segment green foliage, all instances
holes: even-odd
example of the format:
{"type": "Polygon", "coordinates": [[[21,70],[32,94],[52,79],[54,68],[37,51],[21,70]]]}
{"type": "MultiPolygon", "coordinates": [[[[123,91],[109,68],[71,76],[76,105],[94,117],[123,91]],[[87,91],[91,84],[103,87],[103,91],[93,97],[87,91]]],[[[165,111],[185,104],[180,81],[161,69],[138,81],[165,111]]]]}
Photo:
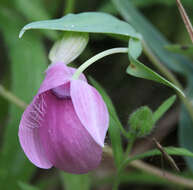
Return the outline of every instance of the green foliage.
{"type": "Polygon", "coordinates": [[[151,69],[146,66],[142,63],[137,60],[137,59],[140,55],[142,51],[142,47],[141,42],[137,39],[132,39],[132,37],[129,41],[128,54],[130,62],[131,63],[127,69],[126,72],[131,75],[137,77],[151,80],[161,83],[170,87],[174,89],[178,92],[181,93],[182,96],[185,96],[182,90],[178,88],[178,87],[167,80],[155,72],[151,69]]]}
{"type": "MultiPolygon", "coordinates": [[[[5,11],[1,8],[0,15],[0,28],[3,34],[4,39],[9,50],[10,61],[10,65],[12,78],[11,91],[23,100],[29,103],[37,91],[43,78],[43,71],[45,70],[47,61],[45,56],[45,52],[40,38],[36,35],[28,35],[25,39],[21,40],[18,39],[18,34],[19,28],[23,25],[23,21],[16,15],[12,12],[5,11]]],[[[14,105],[11,105],[9,109],[10,118],[8,126],[6,126],[4,136],[4,141],[0,155],[0,185],[1,189],[18,189],[18,180],[27,182],[30,179],[34,172],[35,168],[25,157],[23,153],[19,144],[17,136],[19,123],[21,117],[22,111],[14,105]],[[8,183],[9,180],[12,183],[8,183]]]]}
{"type": "Polygon", "coordinates": [[[91,182],[90,175],[88,174],[84,174],[80,175],[70,174],[62,172],[60,172],[61,180],[63,184],[64,189],[71,190],[81,189],[82,190],[90,190],[91,186],[91,182]]]}
{"type": "MultiPolygon", "coordinates": [[[[157,1],[153,0],[142,0],[144,1],[140,0],[131,0],[136,6],[143,7],[151,6],[156,5],[160,5],[158,4],[163,5],[170,6],[175,5],[176,1],[177,0],[155,0],[157,1]]],[[[184,0],[182,1],[184,5],[190,6],[192,5],[192,1],[190,0],[184,0]]]]}
{"type": "MultiPolygon", "coordinates": [[[[153,150],[151,150],[141,154],[136,155],[132,157],[130,157],[124,161],[121,165],[119,170],[121,170],[121,171],[132,161],[145,158],[148,157],[157,155],[161,155],[162,154],[159,150],[155,149],[153,150]]],[[[183,156],[193,157],[193,153],[186,149],[182,148],[170,147],[166,147],[165,149],[164,147],[164,151],[168,154],[170,155],[183,156]]]]}
{"type": "Polygon", "coordinates": [[[143,38],[146,44],[157,57],[161,62],[174,71],[179,73],[185,76],[192,73],[193,71],[193,65],[190,60],[180,55],[175,54],[168,52],[164,47],[170,44],[166,39],[149,21],[135,8],[131,2],[132,1],[124,0],[112,0],[112,1],[117,9],[126,21],[132,25],[136,30],[137,31],[139,31],[143,38]]]}
{"type": "Polygon", "coordinates": [[[149,135],[151,132],[154,125],[153,114],[151,110],[146,106],[144,106],[139,108],[133,113],[132,113],[129,119],[129,123],[130,127],[129,133],[133,136],[139,137],[143,137],[149,135]]]}
{"type": "Polygon", "coordinates": [[[25,183],[23,182],[19,182],[19,186],[21,189],[22,190],[39,190],[39,188],[33,186],[25,183]]]}
{"type": "Polygon", "coordinates": [[[105,13],[95,12],[83,12],[85,13],[75,14],[69,14],[59,19],[50,20],[34,22],[27,25],[22,29],[19,36],[22,37],[22,36],[26,30],[33,29],[48,29],[52,30],[69,31],[80,32],[97,33],[114,34],[119,35],[123,35],[129,37],[137,38],[141,37],[139,35],[129,24],[118,19],[117,18],[105,13]]]}
{"type": "Polygon", "coordinates": [[[189,57],[192,58],[193,58],[193,45],[179,45],[175,44],[177,45],[167,45],[165,48],[169,51],[174,53],[178,53],[189,57]]]}
{"type": "MultiPolygon", "coordinates": [[[[192,141],[193,137],[193,122],[190,117],[188,112],[183,105],[182,106],[179,123],[179,127],[178,136],[180,145],[191,151],[193,151],[193,145],[192,141]]],[[[189,83],[187,89],[187,95],[190,99],[192,103],[193,97],[193,77],[189,78],[189,83]]],[[[193,158],[187,157],[185,157],[186,162],[187,161],[189,167],[193,172],[193,158]]]]}
{"type": "Polygon", "coordinates": [[[140,40],[131,38],[129,41],[129,46],[128,47],[129,51],[128,49],[129,56],[130,55],[135,59],[136,59],[141,55],[142,51],[142,45],[140,40]]]}
{"type": "Polygon", "coordinates": [[[176,95],[174,95],[172,96],[163,102],[157,109],[153,114],[153,117],[154,123],[158,121],[163,115],[164,114],[166,113],[168,109],[172,106],[176,99],[176,95]]]}
{"type": "Polygon", "coordinates": [[[127,69],[126,72],[131,75],[137,77],[146,79],[154,81],[165,85],[170,87],[174,89],[178,92],[183,96],[185,96],[182,90],[172,83],[167,80],[163,77],[158,74],[151,69],[129,55],[130,63],[130,64],[127,69]]]}
{"type": "Polygon", "coordinates": [[[120,128],[124,128],[123,127],[118,117],[115,109],[111,100],[105,91],[94,79],[90,77],[91,78],[89,78],[94,87],[97,89],[102,96],[106,104],[110,115],[110,119],[109,132],[112,146],[115,162],[116,166],[118,167],[122,161],[123,159],[123,150],[121,140],[120,128]]]}
{"type": "MultiPolygon", "coordinates": [[[[169,68],[174,71],[179,73],[187,78],[188,85],[187,90],[187,97],[191,100],[193,96],[192,89],[193,81],[192,77],[193,69],[193,65],[191,61],[183,56],[172,53],[167,51],[166,47],[170,44],[163,36],[145,17],[134,7],[130,1],[124,0],[121,1],[117,0],[112,0],[115,6],[126,21],[130,23],[135,29],[141,33],[146,44],[156,56],[158,60],[159,60],[169,68]]],[[[188,113],[184,107],[181,112],[180,126],[179,135],[179,139],[181,146],[193,151],[192,141],[193,137],[193,123],[188,113]]],[[[188,164],[193,171],[193,158],[186,158],[188,164]]]]}

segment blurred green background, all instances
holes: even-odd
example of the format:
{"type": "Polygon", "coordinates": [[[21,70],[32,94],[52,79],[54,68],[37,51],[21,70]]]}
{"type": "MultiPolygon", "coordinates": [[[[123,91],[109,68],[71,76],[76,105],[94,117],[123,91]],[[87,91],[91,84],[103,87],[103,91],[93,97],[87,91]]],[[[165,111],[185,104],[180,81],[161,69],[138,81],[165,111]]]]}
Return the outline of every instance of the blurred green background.
{"type": "MultiPolygon", "coordinates": [[[[24,25],[32,21],[58,18],[69,12],[80,13],[78,12],[99,11],[110,13],[122,19],[120,9],[114,1],[106,0],[101,1],[95,0],[76,0],[72,1],[58,0],[0,0],[0,84],[27,103],[31,101],[43,79],[45,70],[49,63],[48,56],[49,51],[52,46],[54,41],[57,40],[61,33],[39,30],[28,31],[22,39],[18,38],[19,32],[24,25]]],[[[55,169],[47,170],[38,169],[29,162],[22,151],[18,141],[17,131],[19,123],[23,110],[0,97],[0,189],[5,190],[16,190],[20,189],[25,190],[57,190],[61,189],[74,190],[78,189],[85,190],[89,189],[106,190],[111,189],[112,179],[114,172],[113,160],[109,158],[104,157],[101,166],[95,171],[86,175],[82,175],[78,176],[66,174],[55,169]]],[[[127,55],[112,55],[101,60],[86,71],[86,76],[91,76],[100,83],[111,97],[123,126],[128,129],[127,121],[130,114],[140,106],[147,105],[154,110],[161,104],[160,103],[175,92],[167,87],[157,83],[128,76],[125,71],[128,65],[128,59],[127,55]]],[[[191,43],[177,8],[175,0],[124,0],[131,2],[143,16],[153,24],[167,40],[174,44],[186,45],[191,43]]],[[[157,139],[161,141],[163,145],[179,146],[178,133],[179,132],[180,102],[178,101],[162,120],[158,124],[153,132],[157,139]]],[[[130,169],[122,174],[122,184],[119,189],[132,189],[136,190],[141,189],[181,189],[170,184],[153,176],[134,169],[130,169]]],[[[97,53],[110,48],[117,47],[127,46],[127,42],[107,36],[96,34],[91,34],[89,44],[84,52],[74,63],[77,67],[86,60],[97,53]]],[[[136,142],[132,153],[138,153],[152,148],[153,144],[148,137],[136,142]]],[[[184,75],[183,71],[180,73],[177,65],[168,65],[166,61],[166,66],[173,67],[173,72],[185,88],[188,86],[188,81],[191,77],[191,69],[188,77],[184,75]]],[[[192,179],[193,175],[183,158],[179,158],[174,159],[182,171],[181,175],[185,175],[192,179]]],[[[148,162],[165,169],[171,170],[167,162],[162,163],[161,158],[158,156],[145,160],[148,162]]],[[[191,20],[193,21],[193,0],[183,0],[182,2],[191,20]]],[[[131,19],[131,24],[141,34],[140,28],[135,22],[135,14],[128,9],[131,19]]],[[[141,55],[140,60],[155,70],[147,56],[141,55]]],[[[153,30],[150,28],[143,28],[144,31],[153,30]]],[[[188,61],[191,63],[193,57],[190,56],[188,61]]],[[[105,143],[110,144],[109,136],[105,143]]],[[[156,41],[155,44],[160,45],[161,41],[156,41]]],[[[123,139],[123,146],[127,143],[123,139]]],[[[184,64],[184,69],[187,70],[186,64],[184,64]]],[[[145,41],[147,44],[152,42],[145,41]]],[[[193,136],[190,132],[190,138],[193,136]]],[[[191,92],[191,84],[189,90],[191,92]]],[[[168,51],[163,47],[166,52],[168,51]]]]}

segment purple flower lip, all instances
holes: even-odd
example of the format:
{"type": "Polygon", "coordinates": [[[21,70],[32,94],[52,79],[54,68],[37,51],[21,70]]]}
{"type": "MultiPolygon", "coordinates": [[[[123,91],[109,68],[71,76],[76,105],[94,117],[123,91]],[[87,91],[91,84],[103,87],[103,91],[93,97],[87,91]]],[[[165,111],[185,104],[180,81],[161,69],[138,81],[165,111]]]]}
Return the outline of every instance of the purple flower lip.
{"type": "Polygon", "coordinates": [[[85,173],[96,168],[100,163],[102,155],[102,149],[109,122],[109,117],[107,108],[101,96],[96,89],[89,85],[83,74],[76,80],[71,80],[72,76],[76,69],[67,66],[61,63],[56,63],[47,69],[45,78],[37,94],[31,103],[23,113],[19,128],[19,141],[26,155],[31,162],[38,167],[46,169],[50,168],[53,166],[67,172],[79,174],[80,173],[85,173]]]}

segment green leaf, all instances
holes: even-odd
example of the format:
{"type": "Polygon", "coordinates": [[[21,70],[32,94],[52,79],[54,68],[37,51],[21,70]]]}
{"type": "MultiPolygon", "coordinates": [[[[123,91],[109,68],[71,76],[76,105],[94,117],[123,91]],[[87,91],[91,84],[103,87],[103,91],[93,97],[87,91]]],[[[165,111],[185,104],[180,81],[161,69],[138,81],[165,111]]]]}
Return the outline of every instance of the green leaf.
{"type": "MultiPolygon", "coordinates": [[[[45,6],[42,0],[32,0],[34,1],[28,0],[13,0],[14,5],[14,9],[15,8],[27,18],[27,19],[31,21],[40,20],[50,19],[51,17],[50,13],[46,10],[45,6]]],[[[54,31],[44,31],[44,34],[49,38],[53,40],[56,40],[58,36],[56,32],[54,31]]]]}
{"type": "Polygon", "coordinates": [[[133,58],[133,57],[129,55],[129,59],[131,63],[127,69],[126,72],[131,75],[137,77],[146,79],[154,81],[165,85],[170,87],[174,89],[178,92],[183,96],[185,96],[185,95],[182,90],[158,74],[151,69],[146,66],[137,60],[133,58]]]}
{"type": "Polygon", "coordinates": [[[192,75],[193,71],[193,65],[190,60],[186,58],[183,56],[179,55],[169,52],[164,47],[170,44],[162,34],[144,17],[133,5],[131,1],[127,0],[112,0],[112,1],[117,9],[126,21],[130,24],[142,35],[143,39],[148,47],[157,57],[161,62],[174,71],[178,72],[183,75],[187,76],[188,75],[192,75]]]}
{"type": "Polygon", "coordinates": [[[80,175],[72,174],[61,172],[60,173],[60,174],[62,182],[64,188],[68,190],[79,190],[77,189],[86,190],[90,190],[91,188],[91,180],[89,174],[84,174],[80,175]]]}
{"type": "Polygon", "coordinates": [[[131,56],[135,59],[136,59],[141,55],[142,51],[142,45],[140,40],[138,39],[136,39],[130,38],[129,43],[128,51],[131,56]]]}
{"type": "MultiPolygon", "coordinates": [[[[183,104],[182,107],[179,122],[179,126],[178,135],[180,146],[181,146],[193,152],[193,142],[192,144],[193,136],[193,123],[191,118],[190,117],[188,112],[184,106],[183,104]]],[[[189,80],[188,86],[187,89],[187,95],[191,101],[192,103],[193,101],[193,78],[192,76],[189,80]]],[[[193,158],[187,157],[185,157],[185,159],[192,172],[193,172],[193,158]]]]}
{"type": "MultiPolygon", "coordinates": [[[[2,33],[3,37],[8,49],[8,53],[10,60],[11,77],[12,81],[11,88],[10,90],[17,96],[28,103],[30,102],[37,91],[43,78],[43,73],[46,68],[46,64],[47,62],[43,45],[41,39],[36,35],[27,35],[25,40],[18,40],[18,33],[19,29],[23,23],[23,22],[14,12],[2,9],[0,9],[0,29],[2,33]]],[[[11,105],[9,115],[9,124],[5,128],[4,139],[1,152],[0,153],[0,185],[1,189],[12,189],[16,190],[19,189],[18,184],[18,180],[26,182],[30,180],[36,168],[33,165],[25,156],[19,143],[18,138],[18,131],[19,123],[23,110],[21,110],[14,105],[11,105]]]]}
{"type": "Polygon", "coordinates": [[[180,45],[174,44],[176,45],[169,45],[165,46],[166,49],[171,52],[181,54],[187,56],[189,56],[191,59],[193,56],[193,45],[180,45]]]}
{"type": "Polygon", "coordinates": [[[21,189],[22,190],[39,190],[39,188],[33,186],[23,182],[19,182],[19,186],[21,189]]]}
{"type": "MultiPolygon", "coordinates": [[[[119,176],[120,183],[122,184],[126,183],[128,187],[128,183],[129,184],[149,185],[155,184],[153,185],[173,185],[168,181],[158,177],[154,175],[152,175],[146,172],[140,171],[123,171],[119,176]]],[[[106,177],[103,176],[99,178],[101,179],[95,179],[93,182],[95,187],[101,187],[103,184],[103,186],[106,184],[112,185],[113,181],[115,180],[115,176],[113,175],[109,175],[106,177]]]]}
{"type": "Polygon", "coordinates": [[[105,91],[93,78],[89,77],[89,79],[95,88],[98,90],[106,104],[110,115],[110,118],[109,133],[111,141],[113,152],[116,166],[119,166],[123,159],[123,150],[121,140],[120,128],[122,128],[122,126],[121,122],[120,122],[115,109],[112,102],[110,98],[105,91]]]}
{"type": "MultiPolygon", "coordinates": [[[[144,153],[136,155],[125,160],[121,165],[119,170],[121,171],[131,162],[135,160],[144,159],[144,158],[162,154],[159,150],[155,149],[144,153]]],[[[167,147],[163,149],[167,154],[171,155],[182,156],[186,156],[193,157],[193,153],[188,150],[183,148],[171,147],[167,147]]]]}
{"type": "Polygon", "coordinates": [[[15,8],[19,11],[24,14],[25,17],[29,20],[34,20],[41,19],[39,20],[45,19],[49,19],[50,17],[49,13],[47,12],[43,3],[43,1],[35,0],[32,1],[28,0],[13,0],[14,4],[15,4],[15,8]]]}
{"type": "MultiPolygon", "coordinates": [[[[189,99],[193,99],[193,92],[192,88],[193,84],[193,77],[192,79],[193,71],[193,65],[191,61],[183,56],[172,53],[167,51],[165,47],[171,44],[167,40],[138,10],[134,7],[130,1],[126,0],[112,0],[115,6],[119,11],[126,21],[130,23],[135,29],[141,33],[146,44],[157,57],[161,62],[174,71],[179,73],[184,76],[188,78],[188,84],[187,95],[189,99]]],[[[180,124],[179,137],[180,145],[192,151],[193,151],[192,141],[193,137],[193,123],[187,112],[184,106],[181,115],[180,124]]],[[[193,171],[193,158],[186,158],[190,167],[193,171]]]]}
{"type": "Polygon", "coordinates": [[[172,106],[176,99],[176,95],[174,95],[172,96],[163,102],[157,109],[153,114],[153,117],[154,123],[158,121],[168,109],[172,106]]]}
{"type": "Polygon", "coordinates": [[[26,30],[33,29],[47,29],[54,30],[67,31],[82,32],[101,33],[112,34],[123,35],[128,37],[139,38],[140,36],[129,24],[120,20],[115,17],[105,13],[95,12],[83,12],[85,13],[75,14],[68,14],[60,19],[48,20],[43,21],[33,22],[25,26],[24,27],[21,31],[19,35],[21,38],[22,36],[26,30]]]}

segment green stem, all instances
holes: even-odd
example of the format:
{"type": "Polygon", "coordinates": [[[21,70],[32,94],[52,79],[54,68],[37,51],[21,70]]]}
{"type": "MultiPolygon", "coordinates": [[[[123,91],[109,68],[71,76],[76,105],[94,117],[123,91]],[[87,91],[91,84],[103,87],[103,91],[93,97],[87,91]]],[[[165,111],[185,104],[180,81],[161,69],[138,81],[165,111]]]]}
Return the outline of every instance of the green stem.
{"type": "Polygon", "coordinates": [[[136,138],[137,137],[131,136],[130,137],[129,141],[130,141],[127,146],[125,153],[125,158],[127,159],[130,153],[136,138]]]}
{"type": "Polygon", "coordinates": [[[128,48],[111,48],[113,49],[106,50],[94,56],[82,64],[76,71],[72,77],[72,79],[78,79],[78,78],[83,71],[92,64],[98,60],[104,57],[112,54],[121,53],[126,53],[128,52],[128,48]]]}
{"type": "Polygon", "coordinates": [[[22,109],[25,109],[27,106],[27,104],[18,98],[10,92],[7,90],[1,85],[0,86],[0,95],[12,103],[13,103],[22,109]]]}
{"type": "Polygon", "coordinates": [[[124,158],[118,168],[116,176],[114,181],[113,188],[111,189],[115,190],[119,190],[118,189],[120,182],[120,177],[121,173],[123,170],[123,166],[125,166],[125,164],[124,164],[128,159],[128,157],[130,153],[136,138],[135,136],[130,136],[130,140],[129,138],[130,142],[128,144],[126,149],[124,158]]]}
{"type": "MultiPolygon", "coordinates": [[[[168,81],[170,81],[178,87],[182,89],[182,86],[173,74],[162,64],[152,52],[149,48],[143,40],[143,42],[144,52],[149,59],[151,60],[153,65],[157,67],[162,74],[170,80],[168,81]]],[[[177,92],[180,99],[184,104],[187,110],[192,121],[193,121],[193,106],[191,102],[188,98],[183,96],[179,93],[177,92]]]]}
{"type": "Polygon", "coordinates": [[[66,1],[65,5],[65,9],[64,14],[73,13],[74,12],[75,4],[75,0],[66,0],[65,3],[66,1]]]}

